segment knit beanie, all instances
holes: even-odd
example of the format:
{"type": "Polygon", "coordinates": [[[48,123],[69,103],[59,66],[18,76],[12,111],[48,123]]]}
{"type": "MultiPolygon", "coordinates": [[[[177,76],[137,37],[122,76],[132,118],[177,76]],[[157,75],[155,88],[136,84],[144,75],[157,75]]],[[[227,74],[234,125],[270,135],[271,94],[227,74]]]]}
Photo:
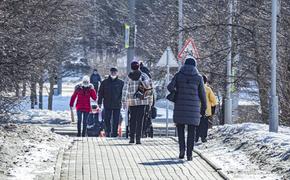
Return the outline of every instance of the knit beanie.
{"type": "Polygon", "coordinates": [[[134,70],[138,70],[140,66],[138,61],[132,61],[131,64],[131,69],[134,70]]]}
{"type": "Polygon", "coordinates": [[[194,57],[190,57],[186,58],[184,65],[185,63],[185,65],[189,65],[196,66],[196,59],[195,61],[194,57]]]}

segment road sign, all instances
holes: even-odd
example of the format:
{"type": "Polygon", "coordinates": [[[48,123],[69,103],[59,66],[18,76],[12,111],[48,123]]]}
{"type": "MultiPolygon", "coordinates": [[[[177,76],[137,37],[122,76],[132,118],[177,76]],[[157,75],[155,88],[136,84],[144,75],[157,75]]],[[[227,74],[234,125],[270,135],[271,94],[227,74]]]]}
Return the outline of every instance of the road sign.
{"type": "Polygon", "coordinates": [[[157,64],[157,66],[162,67],[166,67],[168,65],[170,67],[179,67],[179,66],[175,57],[173,53],[171,48],[169,47],[167,47],[167,48],[164,52],[162,56],[157,64]]]}
{"type": "Polygon", "coordinates": [[[195,44],[193,39],[189,38],[185,43],[185,44],[181,50],[178,55],[178,59],[181,60],[183,60],[187,55],[191,55],[197,59],[199,59],[199,55],[198,50],[195,44]]]}
{"type": "Polygon", "coordinates": [[[130,26],[127,24],[125,24],[125,47],[126,49],[129,48],[130,33],[130,26]]]}

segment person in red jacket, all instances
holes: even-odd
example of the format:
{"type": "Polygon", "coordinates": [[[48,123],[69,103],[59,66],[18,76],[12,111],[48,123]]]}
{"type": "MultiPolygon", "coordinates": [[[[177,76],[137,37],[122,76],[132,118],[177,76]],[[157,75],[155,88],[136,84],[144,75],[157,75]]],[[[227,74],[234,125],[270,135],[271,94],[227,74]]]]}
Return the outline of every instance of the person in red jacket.
{"type": "Polygon", "coordinates": [[[90,101],[91,97],[95,102],[97,99],[97,97],[96,92],[93,85],[89,83],[90,81],[89,77],[88,76],[84,76],[82,82],[75,87],[75,90],[71,98],[70,103],[70,107],[73,108],[76,98],[77,100],[76,106],[77,114],[77,120],[78,118],[77,127],[78,132],[77,136],[80,137],[81,133],[81,123],[83,122],[82,138],[83,137],[85,137],[86,133],[87,119],[88,115],[91,110],[91,106],[90,101]]]}

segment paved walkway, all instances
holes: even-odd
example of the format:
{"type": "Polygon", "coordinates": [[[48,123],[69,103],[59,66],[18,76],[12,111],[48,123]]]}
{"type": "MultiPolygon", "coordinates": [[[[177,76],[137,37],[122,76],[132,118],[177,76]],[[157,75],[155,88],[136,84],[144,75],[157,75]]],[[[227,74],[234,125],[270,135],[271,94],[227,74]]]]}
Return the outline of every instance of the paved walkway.
{"type": "Polygon", "coordinates": [[[222,179],[217,172],[202,159],[197,154],[193,154],[193,161],[189,162],[185,160],[180,160],[176,158],[178,155],[178,146],[176,142],[169,138],[164,138],[142,139],[142,145],[128,144],[128,140],[123,138],[75,138],[74,141],[73,146],[64,153],[60,174],[60,179],[94,180],[101,179],[173,179],[186,179],[211,180],[222,179]]]}

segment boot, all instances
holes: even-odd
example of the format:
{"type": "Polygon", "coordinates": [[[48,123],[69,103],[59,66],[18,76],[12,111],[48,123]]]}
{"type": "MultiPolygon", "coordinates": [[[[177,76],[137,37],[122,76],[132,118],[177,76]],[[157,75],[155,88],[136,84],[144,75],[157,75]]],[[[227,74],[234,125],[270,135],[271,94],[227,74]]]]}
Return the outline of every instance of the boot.
{"type": "Polygon", "coordinates": [[[130,137],[130,139],[129,143],[131,144],[135,142],[134,139],[134,137],[130,137]]]}
{"type": "Polygon", "coordinates": [[[141,144],[141,139],[142,138],[138,137],[136,139],[136,144],[141,144]]]}
{"type": "Polygon", "coordinates": [[[179,159],[184,159],[185,154],[184,150],[183,152],[180,152],[179,155],[179,159]]]}
{"type": "Polygon", "coordinates": [[[136,142],[136,144],[141,144],[141,140],[139,139],[137,139],[136,142]]]}

